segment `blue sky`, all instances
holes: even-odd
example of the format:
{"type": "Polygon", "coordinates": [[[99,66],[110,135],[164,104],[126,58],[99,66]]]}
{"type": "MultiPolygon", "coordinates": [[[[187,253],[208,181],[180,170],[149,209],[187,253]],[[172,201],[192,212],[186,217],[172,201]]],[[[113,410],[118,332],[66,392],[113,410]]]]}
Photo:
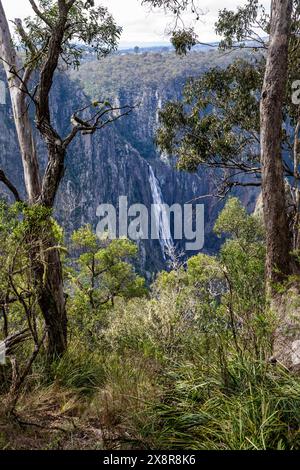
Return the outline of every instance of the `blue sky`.
{"type": "MultiPolygon", "coordinates": [[[[141,6],[141,1],[137,0],[96,0],[99,4],[106,5],[117,21],[123,28],[123,34],[121,40],[121,45],[142,45],[146,43],[159,43],[168,41],[166,30],[172,21],[172,17],[159,10],[151,11],[147,6],[141,6]]],[[[214,29],[214,24],[217,18],[218,10],[224,8],[234,9],[239,5],[243,5],[244,0],[199,0],[202,9],[206,14],[201,19],[197,26],[200,40],[204,42],[212,41],[216,40],[214,29]]],[[[26,16],[30,14],[31,8],[28,0],[2,0],[3,5],[9,19],[26,16]]],[[[263,0],[260,2],[269,9],[271,0],[263,0]]],[[[186,24],[191,24],[192,18],[186,16],[185,21],[186,24]]]]}

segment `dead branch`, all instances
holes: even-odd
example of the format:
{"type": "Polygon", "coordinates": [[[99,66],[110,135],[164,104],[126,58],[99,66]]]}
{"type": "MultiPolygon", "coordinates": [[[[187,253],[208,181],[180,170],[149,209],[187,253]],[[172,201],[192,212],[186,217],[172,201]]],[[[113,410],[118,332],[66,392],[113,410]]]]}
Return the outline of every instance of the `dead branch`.
{"type": "Polygon", "coordinates": [[[10,403],[10,414],[13,413],[19,399],[21,392],[23,383],[28,375],[35,360],[39,352],[41,347],[45,340],[47,333],[47,328],[45,327],[42,337],[38,343],[35,343],[35,347],[22,372],[16,379],[13,384],[11,391],[12,399],[10,403]]]}
{"type": "Polygon", "coordinates": [[[129,115],[136,107],[127,105],[120,107],[112,107],[110,106],[103,110],[103,109],[94,114],[89,120],[83,120],[78,114],[92,107],[94,104],[89,104],[74,113],[71,118],[71,121],[74,127],[69,134],[63,141],[63,148],[66,149],[79,132],[83,134],[81,135],[93,134],[107,125],[118,120],[123,117],[129,115]],[[102,121],[102,119],[106,114],[111,113],[115,113],[120,111],[120,114],[114,116],[106,120],[102,121]]]}
{"type": "Polygon", "coordinates": [[[9,190],[14,196],[16,201],[18,202],[22,201],[18,192],[16,188],[6,176],[3,170],[1,168],[0,170],[0,180],[9,190]]]}
{"type": "Polygon", "coordinates": [[[23,342],[28,340],[31,338],[31,334],[28,328],[27,328],[19,332],[15,333],[14,333],[7,337],[4,341],[5,345],[6,355],[8,356],[12,354],[16,347],[23,343],[23,342]]]}

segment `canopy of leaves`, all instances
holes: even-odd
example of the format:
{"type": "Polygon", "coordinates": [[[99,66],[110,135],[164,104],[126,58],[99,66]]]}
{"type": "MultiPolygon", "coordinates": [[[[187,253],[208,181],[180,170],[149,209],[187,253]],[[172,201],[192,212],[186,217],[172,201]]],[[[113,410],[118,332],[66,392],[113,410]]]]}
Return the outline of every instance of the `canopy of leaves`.
{"type": "Polygon", "coordinates": [[[188,305],[190,297],[194,298],[193,315],[197,315],[211,325],[216,321],[223,328],[222,318],[229,312],[232,316],[232,322],[256,321],[263,322],[263,315],[265,303],[265,290],[264,281],[265,259],[264,232],[261,221],[252,215],[248,215],[245,209],[237,198],[230,198],[219,216],[214,229],[218,235],[224,234],[227,238],[218,256],[214,257],[203,254],[196,255],[188,260],[186,269],[180,268],[179,270],[168,273],[160,273],[156,285],[159,295],[168,291],[177,292],[177,301],[180,306],[188,305]]]}
{"type": "MultiPolygon", "coordinates": [[[[101,6],[94,7],[93,2],[89,2],[81,0],[76,0],[73,5],[68,15],[68,21],[65,30],[64,39],[61,52],[61,59],[65,65],[77,67],[80,63],[80,61],[85,52],[85,47],[90,46],[99,57],[104,56],[116,48],[122,29],[117,26],[112,16],[108,13],[107,9],[101,6]]],[[[46,56],[53,26],[57,24],[58,18],[58,2],[54,0],[40,0],[38,3],[39,14],[33,17],[26,18],[24,22],[25,29],[21,28],[19,23],[16,24],[16,32],[19,40],[26,54],[26,62],[31,63],[35,67],[41,64],[46,56]]]]}
{"type": "Polygon", "coordinates": [[[230,293],[231,299],[234,303],[237,316],[246,313],[250,316],[255,311],[260,313],[259,318],[263,315],[265,303],[265,284],[264,280],[265,266],[265,255],[264,232],[263,225],[259,218],[253,215],[248,215],[245,209],[237,198],[230,198],[225,207],[218,217],[214,230],[218,235],[225,234],[229,237],[221,249],[220,256],[220,260],[225,269],[226,278],[230,285],[230,293]]]}
{"type": "Polygon", "coordinates": [[[70,269],[69,274],[70,281],[76,290],[78,297],[87,302],[86,308],[96,310],[108,304],[108,302],[113,302],[116,297],[121,297],[128,298],[138,296],[143,296],[146,292],[144,279],[137,275],[132,264],[128,262],[137,256],[137,248],[135,244],[126,239],[119,239],[110,241],[106,240],[99,240],[89,225],[87,225],[74,232],[72,238],[73,245],[80,253],[76,262],[78,269],[70,269]]]}
{"type": "Polygon", "coordinates": [[[171,42],[174,47],[177,54],[180,55],[186,55],[188,51],[190,51],[197,43],[197,37],[193,29],[184,29],[182,30],[174,31],[173,36],[172,34],[171,42]]]}
{"type": "Polygon", "coordinates": [[[262,76],[263,60],[248,61],[240,59],[234,62],[226,68],[212,68],[200,78],[191,80],[184,89],[184,102],[169,102],[160,113],[161,126],[157,136],[158,145],[170,154],[178,157],[178,167],[190,171],[196,171],[200,164],[207,164],[211,166],[230,168],[255,174],[259,159],[259,90],[262,83],[262,76]]]}
{"type": "MultiPolygon", "coordinates": [[[[228,49],[230,53],[237,48],[249,51],[243,60],[234,60],[225,68],[212,68],[201,77],[190,81],[185,88],[183,100],[167,103],[160,113],[160,128],[157,135],[157,141],[160,147],[170,155],[178,157],[178,168],[196,172],[200,164],[222,169],[220,194],[239,184],[260,185],[260,127],[259,104],[265,68],[265,50],[267,46],[266,36],[269,31],[269,18],[263,6],[256,0],[248,0],[243,7],[239,7],[235,12],[224,8],[219,14],[219,18],[216,24],[216,32],[224,38],[220,44],[220,49],[228,49]],[[240,182],[246,172],[248,175],[245,182],[240,182]],[[262,49],[263,53],[257,53],[258,49],[262,49]]],[[[300,19],[299,2],[295,1],[293,17],[292,34],[290,45],[289,76],[284,109],[283,151],[285,156],[284,161],[286,175],[290,177],[293,173],[294,130],[299,116],[299,108],[292,103],[292,82],[296,80],[300,66],[300,19]]]]}
{"type": "Polygon", "coordinates": [[[231,237],[232,239],[236,239],[242,240],[246,243],[250,243],[255,242],[262,243],[264,239],[263,227],[260,220],[256,216],[248,215],[238,198],[230,197],[224,208],[220,214],[215,224],[214,229],[215,233],[219,236],[224,234],[231,237]]]}
{"type": "Polygon", "coordinates": [[[45,264],[44,256],[40,248],[40,243],[46,243],[52,236],[57,245],[57,248],[63,250],[61,246],[63,236],[61,228],[51,217],[51,210],[40,206],[29,207],[20,202],[10,206],[0,201],[0,252],[1,256],[0,277],[0,308],[4,323],[3,333],[6,338],[11,331],[30,331],[32,338],[36,341],[38,337],[38,333],[43,324],[37,300],[38,296],[36,280],[32,271],[32,260],[45,264]]]}
{"type": "Polygon", "coordinates": [[[192,10],[190,11],[197,14],[198,10],[198,0],[142,0],[142,4],[150,5],[155,8],[163,8],[169,11],[178,16],[188,10],[192,10]]]}
{"type": "Polygon", "coordinates": [[[244,47],[248,45],[255,48],[266,48],[265,36],[269,33],[270,18],[262,4],[260,4],[258,0],[248,0],[244,6],[238,7],[236,11],[229,10],[225,8],[219,12],[219,17],[216,26],[216,33],[224,38],[220,44],[221,49],[229,49],[237,45],[240,47],[244,47]]]}

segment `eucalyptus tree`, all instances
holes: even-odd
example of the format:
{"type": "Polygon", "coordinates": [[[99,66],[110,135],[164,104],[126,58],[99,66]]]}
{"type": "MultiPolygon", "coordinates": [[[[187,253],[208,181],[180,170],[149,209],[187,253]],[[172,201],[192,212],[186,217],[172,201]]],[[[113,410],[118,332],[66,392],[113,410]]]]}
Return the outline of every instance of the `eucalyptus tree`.
{"type": "MultiPolygon", "coordinates": [[[[210,69],[199,78],[189,81],[184,90],[183,101],[168,102],[160,113],[161,125],[157,135],[158,144],[170,154],[176,155],[179,168],[194,172],[202,165],[219,169],[220,182],[218,194],[223,195],[236,186],[263,186],[263,197],[267,223],[278,224],[283,216],[281,235],[277,241],[286,250],[299,248],[298,220],[288,221],[284,204],[284,176],[293,187],[292,196],[295,214],[299,213],[299,148],[300,108],[293,103],[293,83],[297,80],[300,66],[300,6],[298,1],[292,0],[279,7],[278,2],[272,1],[272,16],[255,0],[249,0],[235,11],[220,10],[215,32],[223,37],[218,46],[224,54],[233,53],[232,61],[227,65],[210,69]],[[277,194],[277,215],[272,218],[268,202],[273,194],[277,194]],[[268,148],[272,139],[276,140],[277,150],[268,148]],[[285,39],[285,44],[279,44],[278,36],[285,39]],[[289,221],[294,233],[292,237],[289,231],[289,221]],[[276,137],[272,132],[276,126],[276,137]],[[278,33],[279,26],[283,29],[278,33]],[[275,63],[270,63],[272,57],[275,63]]],[[[279,272],[286,275],[289,264],[285,255],[279,261],[279,246],[274,242],[279,230],[270,228],[269,245],[273,252],[268,261],[268,277],[273,280],[281,278],[279,272]]],[[[158,2],[147,0],[147,3],[168,7],[177,14],[180,10],[178,4],[183,8],[192,2],[158,2]]]]}
{"type": "MultiPolygon", "coordinates": [[[[75,110],[70,119],[72,126],[67,135],[60,135],[54,124],[50,101],[50,96],[55,74],[61,64],[65,66],[79,66],[86,47],[90,47],[98,57],[106,55],[116,49],[121,30],[105,7],[94,5],[93,0],[29,0],[33,11],[33,16],[23,20],[15,19],[14,23],[16,39],[12,37],[4,9],[0,0],[0,57],[6,73],[13,109],[14,118],[22,159],[27,201],[27,205],[44,207],[51,210],[45,212],[44,224],[48,226],[48,240],[42,239],[37,250],[35,243],[31,253],[32,266],[38,298],[38,303],[44,318],[48,333],[48,355],[50,360],[57,355],[61,355],[67,347],[67,319],[60,253],[51,230],[50,214],[55,202],[55,198],[64,173],[66,153],[69,145],[78,134],[92,134],[114,120],[130,112],[130,107],[125,107],[117,111],[108,103],[103,101],[88,103],[80,110],[75,110]],[[41,161],[37,149],[34,125],[44,142],[47,152],[47,164],[45,170],[41,172],[41,161]],[[30,108],[34,109],[35,117],[34,122],[30,119],[30,108]],[[21,48],[19,55],[15,43],[21,48]]],[[[0,178],[17,200],[21,199],[19,193],[2,168],[0,178]]]]}
{"type": "MultiPolygon", "coordinates": [[[[282,284],[293,279],[294,287],[299,277],[299,229],[300,197],[299,189],[300,125],[300,105],[292,99],[294,86],[299,77],[300,63],[300,5],[298,0],[272,0],[270,13],[256,0],[248,0],[235,11],[224,9],[219,12],[216,31],[222,38],[218,47],[226,54],[233,51],[240,51],[240,57],[228,66],[209,70],[204,76],[190,82],[185,89],[183,102],[167,103],[160,115],[161,127],[158,133],[158,143],[167,152],[178,157],[178,164],[181,169],[196,171],[201,165],[210,166],[221,170],[222,180],[220,184],[222,194],[239,185],[261,186],[266,234],[266,276],[268,291],[280,323],[275,336],[275,349],[283,362],[291,365],[291,355],[300,363],[300,352],[294,350],[299,340],[295,321],[286,311],[295,312],[295,308],[287,305],[287,300],[282,298],[282,284]],[[287,186],[290,194],[287,199],[287,186]]],[[[158,1],[145,0],[155,6],[165,6],[178,14],[192,2],[158,1]],[[182,9],[175,9],[179,2],[182,9]]]]}

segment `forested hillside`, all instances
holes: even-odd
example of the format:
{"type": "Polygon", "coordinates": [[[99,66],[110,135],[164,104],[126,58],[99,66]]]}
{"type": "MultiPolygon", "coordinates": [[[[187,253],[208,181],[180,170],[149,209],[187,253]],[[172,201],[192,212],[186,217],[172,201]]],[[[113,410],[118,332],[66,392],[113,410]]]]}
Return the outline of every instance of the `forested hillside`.
{"type": "Polygon", "coordinates": [[[146,88],[150,87],[158,88],[173,81],[177,81],[183,83],[188,79],[194,76],[198,76],[202,73],[215,66],[224,66],[230,62],[234,57],[240,54],[237,52],[229,57],[217,51],[213,49],[205,52],[197,51],[193,51],[188,55],[180,57],[174,52],[170,51],[158,52],[147,52],[132,54],[114,54],[106,58],[99,60],[93,55],[87,57],[84,62],[78,70],[70,70],[71,77],[79,80],[81,84],[89,95],[95,97],[101,94],[108,99],[113,98],[122,89],[127,90],[136,89],[138,84],[146,88]]]}

